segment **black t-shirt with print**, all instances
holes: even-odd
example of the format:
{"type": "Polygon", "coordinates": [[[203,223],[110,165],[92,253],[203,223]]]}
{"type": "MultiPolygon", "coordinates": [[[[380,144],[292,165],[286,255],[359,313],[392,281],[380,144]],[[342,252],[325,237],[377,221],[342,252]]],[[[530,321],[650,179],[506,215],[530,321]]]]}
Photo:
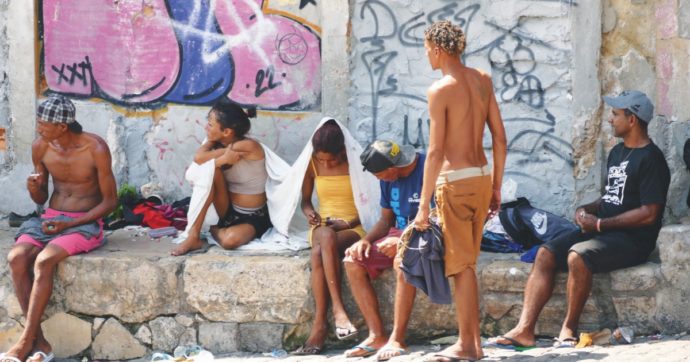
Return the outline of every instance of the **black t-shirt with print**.
{"type": "MultiPolygon", "coordinates": [[[[652,142],[641,148],[628,148],[621,142],[612,149],[608,157],[607,167],[608,171],[605,190],[599,207],[598,216],[604,218],[615,216],[647,204],[665,204],[670,182],[670,172],[662,151],[652,142]]],[[[633,240],[646,249],[653,250],[660,228],[664,208],[654,224],[626,230],[633,240]]]]}

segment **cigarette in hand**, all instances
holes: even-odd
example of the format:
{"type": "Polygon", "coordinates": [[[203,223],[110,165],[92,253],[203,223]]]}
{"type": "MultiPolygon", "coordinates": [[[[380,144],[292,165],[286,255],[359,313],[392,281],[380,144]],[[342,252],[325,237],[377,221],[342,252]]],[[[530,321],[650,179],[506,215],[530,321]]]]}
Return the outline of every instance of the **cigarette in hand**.
{"type": "Polygon", "coordinates": [[[41,173],[32,173],[28,176],[33,177],[37,177],[41,175],[41,173]]]}

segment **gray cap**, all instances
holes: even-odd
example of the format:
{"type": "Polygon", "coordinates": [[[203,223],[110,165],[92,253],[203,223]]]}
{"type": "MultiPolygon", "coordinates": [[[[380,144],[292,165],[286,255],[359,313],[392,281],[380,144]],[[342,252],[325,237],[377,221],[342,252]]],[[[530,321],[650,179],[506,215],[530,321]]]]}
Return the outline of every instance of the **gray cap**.
{"type": "Polygon", "coordinates": [[[654,113],[654,107],[651,101],[644,92],[633,90],[627,90],[622,92],[616,97],[609,97],[607,96],[603,97],[604,101],[610,106],[616,109],[624,109],[628,110],[637,116],[642,121],[648,124],[653,119],[654,113]]]}

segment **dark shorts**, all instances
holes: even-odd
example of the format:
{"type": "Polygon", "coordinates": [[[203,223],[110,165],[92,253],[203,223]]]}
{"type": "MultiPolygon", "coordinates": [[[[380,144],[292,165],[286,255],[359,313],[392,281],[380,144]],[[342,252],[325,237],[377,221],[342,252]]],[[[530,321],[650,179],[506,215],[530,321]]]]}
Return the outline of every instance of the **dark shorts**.
{"type": "Polygon", "coordinates": [[[575,252],[582,258],[585,264],[592,273],[601,273],[638,265],[645,262],[654,248],[641,246],[634,237],[627,233],[619,231],[611,231],[594,234],[584,234],[579,237],[567,237],[556,239],[542,245],[545,248],[552,252],[555,256],[558,269],[563,271],[568,270],[567,259],[570,252],[575,252]]]}
{"type": "Polygon", "coordinates": [[[239,212],[230,205],[230,209],[224,217],[218,222],[217,226],[221,228],[225,228],[237,225],[248,224],[254,228],[256,233],[255,237],[260,238],[272,225],[269,215],[267,205],[265,205],[260,209],[255,211],[250,214],[244,214],[239,212]]]}

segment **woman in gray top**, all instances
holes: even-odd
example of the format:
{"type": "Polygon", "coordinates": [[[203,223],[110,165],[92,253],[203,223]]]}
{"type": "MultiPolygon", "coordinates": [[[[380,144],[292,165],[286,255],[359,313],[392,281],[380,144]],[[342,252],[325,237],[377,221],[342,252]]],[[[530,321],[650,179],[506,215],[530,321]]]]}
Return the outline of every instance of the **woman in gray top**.
{"type": "MultiPolygon", "coordinates": [[[[216,168],[210,194],[203,207],[201,212],[189,229],[188,237],[172,251],[172,255],[182,255],[188,252],[202,247],[203,243],[200,237],[200,232],[208,208],[212,203],[220,218],[219,223],[211,228],[211,234],[224,249],[237,248],[262,235],[271,225],[266,202],[265,184],[268,177],[265,165],[265,154],[260,143],[245,136],[250,128],[249,115],[237,104],[224,100],[215,104],[208,115],[208,122],[206,126],[207,141],[200,146],[195,155],[194,162],[200,165],[214,159],[216,168]]],[[[255,110],[250,110],[251,117],[255,115],[255,110]]]]}

